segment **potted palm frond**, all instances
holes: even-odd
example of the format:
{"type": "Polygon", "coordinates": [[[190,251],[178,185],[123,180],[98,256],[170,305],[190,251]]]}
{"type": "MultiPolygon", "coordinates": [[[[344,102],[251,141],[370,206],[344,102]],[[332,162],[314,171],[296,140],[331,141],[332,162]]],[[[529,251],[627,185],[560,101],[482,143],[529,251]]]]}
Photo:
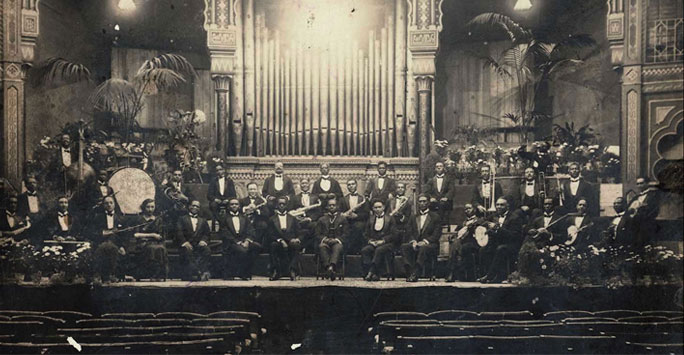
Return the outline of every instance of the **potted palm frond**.
{"type": "Polygon", "coordinates": [[[515,90],[514,95],[517,105],[517,111],[504,114],[502,118],[514,126],[521,139],[525,144],[529,143],[529,135],[538,121],[551,119],[550,115],[537,109],[535,99],[546,86],[549,81],[553,80],[567,69],[582,64],[584,60],[580,58],[580,49],[594,46],[596,42],[589,35],[583,34],[571,35],[555,43],[541,38],[530,29],[525,28],[507,16],[499,13],[483,13],[470,20],[466,26],[470,29],[503,32],[507,38],[507,45],[497,56],[485,55],[475,55],[482,60],[485,67],[489,67],[498,75],[513,81],[515,90]]]}

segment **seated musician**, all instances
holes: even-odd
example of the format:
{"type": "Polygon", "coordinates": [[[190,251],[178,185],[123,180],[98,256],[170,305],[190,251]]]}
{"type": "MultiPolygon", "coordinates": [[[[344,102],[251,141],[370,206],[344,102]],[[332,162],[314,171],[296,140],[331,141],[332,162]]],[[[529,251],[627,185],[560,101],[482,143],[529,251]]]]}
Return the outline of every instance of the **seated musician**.
{"type": "Polygon", "coordinates": [[[46,207],[42,198],[42,194],[38,188],[38,182],[35,176],[29,175],[24,180],[26,188],[26,191],[18,196],[18,202],[17,213],[22,216],[29,217],[34,224],[39,223],[46,211],[46,207]]]}
{"type": "Polygon", "coordinates": [[[103,198],[107,196],[112,196],[114,193],[112,188],[108,185],[108,181],[109,177],[107,170],[103,169],[98,171],[97,179],[86,188],[86,193],[85,193],[87,201],[82,201],[84,204],[78,208],[85,209],[89,209],[92,207],[99,205],[103,202],[103,198]]]}
{"type": "Polygon", "coordinates": [[[556,212],[554,201],[552,198],[545,198],[543,202],[543,215],[540,216],[531,221],[526,228],[528,237],[533,239],[544,240],[546,245],[557,244],[561,243],[565,232],[564,228],[565,224],[558,220],[564,217],[556,212]]]}
{"type": "Polygon", "coordinates": [[[344,216],[337,211],[337,201],[334,197],[328,200],[326,207],[326,213],[318,219],[316,232],[321,262],[322,266],[327,269],[328,275],[331,281],[335,280],[339,262],[343,254],[343,250],[345,246],[349,231],[349,224],[344,216]]]}
{"type": "Polygon", "coordinates": [[[453,182],[451,178],[445,174],[445,166],[443,162],[440,161],[435,163],[435,176],[430,179],[424,188],[424,193],[428,196],[430,203],[430,209],[440,215],[440,218],[443,223],[448,223],[448,217],[453,208],[452,196],[453,182]]]}
{"type": "Polygon", "coordinates": [[[252,273],[252,266],[261,247],[259,243],[254,240],[255,236],[255,230],[248,218],[244,215],[240,213],[240,204],[238,198],[232,198],[229,202],[229,208],[228,212],[221,220],[220,237],[223,242],[224,268],[224,277],[228,276],[227,270],[235,270],[238,277],[243,280],[247,280],[251,279],[252,273]]]}
{"type": "Polygon", "coordinates": [[[503,196],[503,190],[499,182],[493,182],[492,179],[491,169],[489,165],[483,164],[480,169],[480,181],[473,186],[471,202],[482,214],[489,209],[494,201],[493,200],[503,196]]]}
{"type": "Polygon", "coordinates": [[[641,249],[653,240],[654,233],[657,233],[657,229],[656,218],[659,213],[662,193],[657,186],[651,186],[649,179],[646,177],[640,177],[636,179],[638,194],[629,201],[628,206],[627,213],[632,220],[633,231],[634,235],[633,242],[631,246],[636,249],[641,249]]]}
{"type": "Polygon", "coordinates": [[[50,237],[57,241],[74,240],[80,235],[82,225],[79,222],[81,221],[70,210],[69,197],[63,196],[58,198],[57,210],[46,217],[43,222],[44,228],[43,228],[47,233],[46,237],[50,237]]]}
{"type": "Polygon", "coordinates": [[[247,187],[248,195],[245,197],[239,200],[242,214],[246,216],[253,226],[255,231],[254,240],[263,245],[264,241],[268,233],[269,227],[269,219],[273,214],[272,210],[267,205],[266,199],[259,195],[258,185],[254,182],[248,182],[247,187]]]}
{"type": "Polygon", "coordinates": [[[397,248],[400,242],[394,233],[395,231],[393,218],[384,212],[386,209],[384,201],[377,199],[372,201],[372,209],[373,213],[368,222],[366,230],[364,234],[367,241],[367,243],[361,250],[363,268],[366,275],[364,278],[367,281],[379,281],[378,268],[388,261],[393,262],[393,260],[389,260],[392,254],[397,248]]]}
{"type": "Polygon", "coordinates": [[[131,219],[130,224],[133,231],[134,242],[129,253],[133,256],[136,273],[136,278],[149,278],[153,280],[159,280],[166,279],[168,275],[168,254],[165,246],[166,232],[163,217],[155,215],[156,209],[156,204],[154,200],[148,198],[143,201],[141,205],[141,213],[131,219]]]}
{"type": "Polygon", "coordinates": [[[347,254],[358,254],[365,243],[364,236],[366,225],[368,221],[370,208],[368,205],[369,200],[357,192],[358,183],[354,178],[347,181],[346,187],[349,193],[340,199],[339,210],[349,223],[350,230],[345,248],[347,254]]]}
{"type": "Polygon", "coordinates": [[[617,197],[612,204],[616,214],[612,217],[610,225],[602,233],[602,237],[603,245],[616,245],[631,246],[633,242],[633,222],[629,215],[626,214],[627,205],[623,197],[617,197]]]}
{"type": "Polygon", "coordinates": [[[29,242],[26,232],[31,228],[31,221],[22,216],[17,213],[18,205],[18,199],[16,195],[11,194],[7,198],[5,209],[0,212],[2,216],[0,219],[0,236],[2,239],[2,245],[12,245],[18,242],[22,244],[28,244],[29,242]]]}
{"type": "Polygon", "coordinates": [[[576,206],[580,199],[584,199],[587,203],[588,208],[587,213],[592,216],[598,216],[599,210],[598,193],[594,187],[582,178],[580,165],[576,162],[570,163],[568,168],[569,180],[563,182],[561,185],[560,197],[563,205],[567,212],[576,212],[576,206]]]}
{"type": "Polygon", "coordinates": [[[210,234],[210,229],[206,219],[198,215],[200,210],[200,202],[196,200],[192,200],[189,205],[189,213],[179,218],[176,224],[175,233],[176,243],[179,249],[182,272],[182,280],[187,281],[196,281],[200,280],[205,281],[210,278],[209,267],[209,259],[211,255],[211,251],[208,242],[210,234]]]}
{"type": "Polygon", "coordinates": [[[262,196],[265,196],[273,210],[277,209],[277,203],[276,199],[280,197],[285,197],[289,200],[295,193],[293,181],[289,177],[284,174],[284,167],[283,163],[279,161],[274,164],[274,174],[265,179],[262,189],[262,196]]]}
{"type": "Polygon", "coordinates": [[[532,221],[542,214],[542,206],[540,204],[546,196],[545,195],[545,187],[541,186],[546,182],[542,181],[537,181],[535,168],[529,167],[525,169],[523,180],[518,188],[513,193],[516,205],[528,216],[530,221],[532,221]]]}
{"type": "Polygon", "coordinates": [[[271,225],[270,240],[270,259],[271,272],[270,281],[278,280],[285,270],[289,275],[291,280],[294,281],[296,277],[302,248],[302,243],[300,237],[300,228],[299,223],[296,218],[289,214],[287,210],[288,200],[285,196],[277,197],[277,207],[276,214],[270,218],[271,225]]]}
{"type": "Polygon", "coordinates": [[[487,271],[486,275],[478,279],[479,282],[488,283],[497,283],[506,279],[508,275],[507,272],[509,263],[516,259],[523,240],[523,230],[524,218],[520,210],[510,211],[510,205],[507,199],[502,197],[497,199],[496,204],[496,213],[489,218],[487,224],[489,239],[487,245],[480,250],[482,264],[487,271]]]}
{"type": "Polygon", "coordinates": [[[387,176],[387,170],[388,164],[384,161],[380,161],[377,167],[378,177],[372,179],[367,183],[365,194],[366,198],[370,200],[381,200],[386,208],[390,195],[395,194],[396,186],[395,180],[387,176]]]}
{"type": "Polygon", "coordinates": [[[441,223],[439,214],[430,210],[429,199],[426,194],[421,194],[418,198],[418,210],[416,218],[409,221],[410,231],[408,234],[408,239],[401,247],[402,254],[407,282],[418,282],[418,270],[422,269],[428,259],[436,257],[439,250],[439,239],[441,235],[441,223]]]}
{"type": "MultiPolygon", "coordinates": [[[[302,249],[315,252],[317,249],[315,239],[315,224],[322,214],[322,207],[320,207],[323,201],[319,199],[318,195],[310,192],[310,184],[308,179],[305,178],[300,181],[301,192],[290,199],[289,204],[289,208],[297,219],[300,227],[300,236],[302,240],[302,249]]],[[[326,196],[326,194],[321,194],[326,196]]]]}
{"type": "Polygon", "coordinates": [[[577,248],[584,248],[597,242],[595,232],[595,225],[593,217],[589,216],[588,211],[589,209],[587,200],[582,198],[578,200],[576,208],[576,215],[569,216],[566,224],[567,230],[567,238],[564,244],[570,246],[574,246],[577,248]]]}
{"type": "Polygon", "coordinates": [[[207,194],[207,201],[209,201],[210,208],[216,220],[219,208],[222,207],[227,209],[229,200],[237,196],[233,180],[228,177],[224,168],[222,165],[218,164],[215,169],[216,171],[216,176],[210,181],[207,194]]]}
{"type": "Polygon", "coordinates": [[[87,223],[88,233],[94,252],[93,257],[95,274],[99,276],[103,282],[116,281],[120,275],[117,268],[120,257],[125,256],[127,252],[124,246],[127,242],[125,236],[118,231],[124,224],[121,216],[115,210],[115,202],[113,196],[108,196],[102,199],[102,209],[97,211],[89,218],[87,223]]]}
{"type": "Polygon", "coordinates": [[[476,256],[480,248],[475,238],[475,230],[478,226],[482,226],[485,222],[478,210],[472,204],[466,203],[464,209],[465,219],[455,238],[450,241],[449,273],[445,282],[455,282],[456,280],[469,281],[474,281],[476,262],[476,256]]]}
{"type": "Polygon", "coordinates": [[[321,175],[313,184],[312,193],[318,197],[322,201],[326,201],[326,202],[332,198],[338,199],[342,198],[343,194],[340,184],[337,180],[329,176],[330,165],[326,162],[320,164],[320,169],[321,175]]]}

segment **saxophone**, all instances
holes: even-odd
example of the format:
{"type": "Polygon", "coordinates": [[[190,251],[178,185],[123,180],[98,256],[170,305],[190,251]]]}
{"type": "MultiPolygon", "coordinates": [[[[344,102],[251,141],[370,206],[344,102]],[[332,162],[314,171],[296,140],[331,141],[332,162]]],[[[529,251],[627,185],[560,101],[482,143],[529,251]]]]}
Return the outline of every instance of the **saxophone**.
{"type": "Polygon", "coordinates": [[[296,209],[289,212],[288,213],[292,216],[296,218],[301,217],[308,211],[310,210],[321,206],[321,201],[318,202],[318,203],[296,209]]]}
{"type": "Polygon", "coordinates": [[[408,197],[404,196],[397,196],[397,200],[399,200],[399,202],[392,211],[391,210],[390,216],[393,216],[403,209],[404,207],[407,203],[409,199],[408,197]]]}

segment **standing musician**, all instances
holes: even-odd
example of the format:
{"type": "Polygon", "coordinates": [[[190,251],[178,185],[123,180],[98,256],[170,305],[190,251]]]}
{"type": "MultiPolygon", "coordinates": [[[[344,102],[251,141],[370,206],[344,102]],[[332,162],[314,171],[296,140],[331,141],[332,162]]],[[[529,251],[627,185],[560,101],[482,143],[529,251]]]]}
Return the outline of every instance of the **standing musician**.
{"type": "Polygon", "coordinates": [[[86,203],[92,207],[97,205],[101,203],[106,196],[112,196],[114,193],[112,188],[108,184],[108,180],[109,176],[107,170],[103,169],[98,171],[97,180],[89,186],[87,187],[86,196],[88,200],[86,203]]]}
{"type": "Polygon", "coordinates": [[[295,191],[293,182],[289,177],[284,174],[284,166],[282,162],[279,161],[274,164],[274,174],[268,177],[264,182],[262,189],[262,195],[266,197],[270,204],[277,205],[276,199],[280,197],[285,197],[288,199],[295,194],[295,191]]]}
{"type": "MultiPolygon", "coordinates": [[[[362,260],[366,281],[379,281],[379,277],[377,273],[377,268],[389,259],[401,241],[396,237],[393,218],[384,212],[386,209],[384,201],[377,199],[372,201],[372,209],[373,213],[368,223],[364,235],[368,243],[361,249],[362,260]]],[[[388,261],[393,262],[393,260],[388,261]]]]}
{"type": "Polygon", "coordinates": [[[661,194],[657,186],[649,186],[649,179],[645,177],[639,177],[636,181],[638,192],[636,196],[629,201],[627,213],[633,221],[632,225],[634,228],[634,239],[632,247],[639,249],[643,247],[651,242],[655,233],[657,233],[657,225],[655,220],[659,213],[660,206],[661,194]]]}
{"type": "Polygon", "coordinates": [[[259,195],[259,191],[256,182],[248,182],[247,187],[248,195],[240,200],[241,211],[248,219],[254,228],[254,236],[256,241],[263,245],[265,236],[267,236],[269,227],[269,219],[273,214],[272,210],[267,205],[266,199],[259,195]]]}
{"type": "Polygon", "coordinates": [[[325,162],[320,164],[320,168],[321,176],[313,183],[312,194],[317,195],[320,200],[326,202],[332,198],[339,199],[343,196],[343,193],[339,182],[335,179],[329,176],[329,172],[330,168],[329,163],[325,162]]]}
{"type": "Polygon", "coordinates": [[[576,215],[568,217],[567,230],[567,237],[565,244],[569,246],[574,246],[578,248],[584,248],[596,242],[594,218],[588,215],[588,204],[586,199],[582,198],[578,200],[576,207],[576,215]]]}
{"type": "Polygon", "coordinates": [[[480,169],[480,180],[473,188],[471,202],[478,210],[483,213],[491,209],[494,199],[498,199],[499,197],[503,197],[503,190],[500,184],[492,179],[492,171],[489,165],[483,164],[480,169]]]}
{"type": "Polygon", "coordinates": [[[174,169],[172,172],[171,178],[164,186],[164,194],[167,198],[168,208],[166,209],[172,212],[168,215],[172,218],[175,219],[187,213],[187,205],[192,197],[183,180],[182,170],[178,169],[174,169]]]}
{"type": "Polygon", "coordinates": [[[102,282],[116,281],[119,275],[117,268],[120,258],[126,256],[127,252],[124,246],[127,242],[124,234],[118,232],[124,225],[122,218],[115,210],[115,202],[113,196],[108,196],[103,198],[102,203],[102,209],[95,212],[93,216],[88,219],[89,236],[94,250],[93,256],[95,273],[101,277],[102,282]]]}
{"type": "Polygon", "coordinates": [[[598,195],[593,186],[587,182],[581,177],[580,172],[581,172],[579,163],[573,161],[569,166],[568,171],[570,178],[562,183],[560,197],[561,203],[568,212],[576,212],[576,206],[580,199],[586,199],[588,214],[592,216],[598,216],[599,210],[598,195]]]}
{"type": "Polygon", "coordinates": [[[543,202],[543,214],[530,222],[526,228],[528,236],[532,237],[535,239],[543,239],[547,241],[547,243],[558,244],[562,241],[562,237],[566,231],[564,230],[565,224],[557,221],[562,218],[564,218],[561,214],[557,213],[554,204],[554,200],[551,198],[545,198],[543,202]]]}
{"type": "Polygon", "coordinates": [[[74,240],[80,235],[82,226],[79,222],[79,218],[70,211],[69,200],[66,196],[58,197],[57,210],[47,215],[43,222],[43,230],[47,231],[46,238],[51,238],[57,241],[74,240]]]}
{"type": "Polygon", "coordinates": [[[240,204],[237,198],[232,198],[229,202],[229,212],[221,219],[220,237],[223,242],[224,270],[224,277],[229,276],[226,271],[231,269],[229,264],[233,264],[238,276],[243,280],[247,280],[251,279],[252,273],[252,267],[258,253],[261,248],[260,244],[254,240],[255,236],[255,231],[251,223],[247,217],[240,213],[240,204]]]}
{"type": "Polygon", "coordinates": [[[66,132],[60,136],[59,141],[60,145],[58,149],[56,150],[54,158],[50,167],[50,172],[47,178],[47,180],[64,193],[66,193],[67,186],[67,177],[66,172],[69,167],[77,162],[78,158],[77,150],[70,137],[66,132]]]}
{"type": "Polygon", "coordinates": [[[424,193],[428,196],[430,203],[430,209],[440,215],[440,218],[443,223],[448,223],[448,218],[449,214],[453,208],[452,195],[453,186],[454,182],[450,177],[445,174],[445,167],[443,162],[440,161],[435,163],[435,176],[430,179],[424,188],[424,193]]]}
{"type": "Polygon", "coordinates": [[[348,254],[358,254],[365,243],[364,234],[370,211],[369,200],[357,192],[358,183],[354,178],[347,181],[346,187],[349,193],[340,199],[339,210],[348,222],[350,230],[345,248],[348,254]]]}
{"type": "Polygon", "coordinates": [[[547,195],[545,183],[543,179],[543,174],[540,174],[540,178],[537,182],[535,168],[529,167],[525,169],[523,179],[518,189],[514,190],[514,196],[515,202],[520,209],[528,216],[531,221],[542,214],[543,201],[547,195]]]}
{"type": "Polygon", "coordinates": [[[439,240],[441,233],[441,223],[439,214],[430,210],[429,205],[429,197],[425,194],[421,194],[418,198],[418,212],[416,217],[409,222],[410,229],[407,240],[401,246],[402,255],[407,282],[418,282],[418,270],[422,268],[427,260],[436,256],[439,250],[439,240]]]}
{"type": "Polygon", "coordinates": [[[519,211],[510,211],[510,204],[506,198],[502,197],[497,199],[496,204],[496,213],[489,218],[487,224],[489,239],[488,244],[480,250],[481,260],[485,260],[484,266],[487,271],[486,275],[478,279],[479,282],[488,283],[497,283],[507,279],[507,263],[516,258],[523,241],[523,230],[524,218],[519,211]]]}
{"type": "Polygon", "coordinates": [[[219,164],[216,167],[216,177],[210,181],[207,194],[207,199],[209,202],[210,208],[215,218],[218,214],[219,207],[222,207],[227,209],[229,200],[237,196],[233,180],[228,177],[223,166],[219,164]]]}
{"type": "Polygon", "coordinates": [[[270,265],[272,270],[270,280],[278,280],[281,276],[281,272],[287,270],[292,281],[296,280],[297,271],[299,264],[299,260],[302,248],[302,243],[300,237],[300,228],[299,223],[296,218],[289,214],[287,210],[288,199],[285,195],[277,198],[277,207],[276,214],[270,220],[271,224],[270,245],[270,265]]]}
{"type": "Polygon", "coordinates": [[[210,278],[209,267],[209,259],[211,255],[211,251],[208,242],[210,233],[210,229],[206,219],[198,215],[201,207],[200,202],[196,200],[192,200],[189,205],[188,209],[188,213],[177,220],[175,230],[175,237],[176,243],[179,249],[182,271],[182,275],[181,279],[185,281],[196,281],[200,280],[205,281],[210,278]]]}
{"type": "Polygon", "coordinates": [[[130,223],[133,230],[134,242],[130,251],[136,265],[135,269],[139,274],[135,278],[149,278],[153,280],[165,280],[168,275],[168,254],[165,246],[166,234],[165,224],[162,217],[155,215],[156,209],[156,204],[154,199],[147,198],[143,201],[140,207],[142,212],[131,220],[130,223]]]}
{"type": "Polygon", "coordinates": [[[327,269],[328,275],[331,281],[335,280],[338,267],[349,233],[349,224],[344,215],[340,214],[337,209],[338,201],[334,198],[330,198],[326,206],[327,213],[326,213],[318,219],[316,232],[317,236],[317,243],[319,250],[322,266],[327,269]]]}
{"type": "Polygon", "coordinates": [[[612,217],[610,225],[602,232],[602,238],[605,245],[618,245],[631,246],[634,240],[632,220],[629,215],[626,214],[627,205],[623,197],[617,197],[613,203],[613,208],[616,214],[616,215],[612,217]]]}
{"type": "MultiPolygon", "coordinates": [[[[300,228],[300,235],[302,239],[302,248],[308,251],[317,249],[315,239],[315,224],[322,214],[322,207],[313,207],[316,205],[321,205],[322,201],[317,194],[313,194],[309,191],[310,187],[310,183],[307,178],[303,178],[300,182],[301,192],[290,199],[290,210],[297,210],[302,211],[296,215],[300,228]]],[[[332,193],[330,198],[336,198],[332,193]]],[[[326,193],[320,195],[328,196],[326,193]]]]}
{"type": "Polygon", "coordinates": [[[470,281],[474,281],[475,277],[476,257],[480,249],[475,237],[475,229],[485,223],[485,221],[479,212],[472,204],[466,203],[464,209],[465,219],[455,238],[450,241],[449,273],[445,282],[454,282],[457,280],[470,281]]]}
{"type": "Polygon", "coordinates": [[[378,200],[382,201],[384,206],[387,207],[387,203],[390,195],[395,194],[396,186],[395,180],[387,176],[387,163],[384,161],[380,161],[377,166],[378,176],[379,177],[371,179],[366,187],[365,193],[365,197],[370,200],[378,200]]]}

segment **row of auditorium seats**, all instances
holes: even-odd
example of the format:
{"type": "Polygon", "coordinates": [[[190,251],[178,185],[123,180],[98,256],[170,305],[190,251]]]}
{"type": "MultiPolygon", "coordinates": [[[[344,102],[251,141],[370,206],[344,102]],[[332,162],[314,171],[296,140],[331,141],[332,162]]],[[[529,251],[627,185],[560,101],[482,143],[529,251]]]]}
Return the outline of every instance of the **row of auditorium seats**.
{"type": "Polygon", "coordinates": [[[595,312],[579,310],[557,311],[539,314],[528,311],[500,312],[475,312],[463,310],[443,310],[430,313],[410,312],[384,312],[375,314],[373,326],[370,330],[378,351],[385,353],[593,353],[681,353],[684,345],[682,337],[684,312],[680,311],[660,310],[645,311],[629,310],[606,310],[595,312]]]}
{"type": "Polygon", "coordinates": [[[251,312],[235,311],[224,311],[205,314],[186,312],[144,313],[109,313],[96,316],[88,313],[67,311],[34,311],[0,310],[0,354],[25,353],[49,354],[56,353],[172,353],[225,353],[258,352],[260,337],[265,333],[265,329],[260,328],[260,314],[251,312]],[[69,344],[70,337],[76,345],[69,344]]]}

